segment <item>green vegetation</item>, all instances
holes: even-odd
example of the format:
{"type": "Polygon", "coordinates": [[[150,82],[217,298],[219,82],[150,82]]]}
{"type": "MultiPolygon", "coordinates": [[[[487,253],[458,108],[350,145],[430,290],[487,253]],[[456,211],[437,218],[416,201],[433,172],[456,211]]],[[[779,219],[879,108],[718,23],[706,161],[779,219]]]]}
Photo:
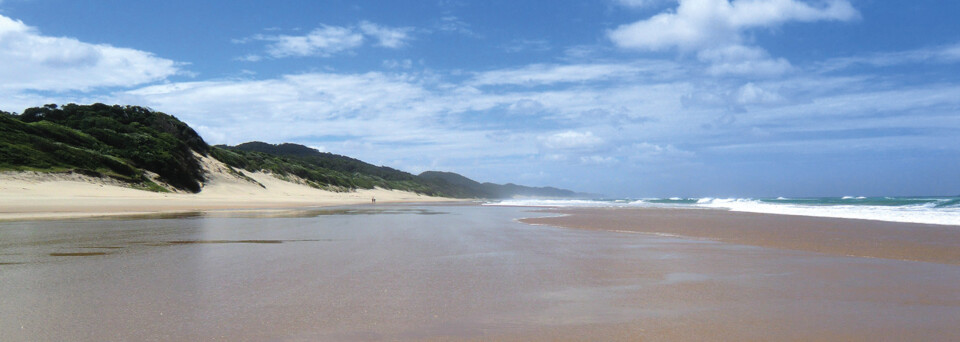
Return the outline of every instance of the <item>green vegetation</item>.
{"type": "Polygon", "coordinates": [[[425,194],[442,196],[448,193],[438,191],[428,183],[411,174],[386,167],[379,167],[351,158],[330,153],[321,152],[302,145],[288,144],[273,145],[261,142],[251,142],[235,146],[216,145],[212,148],[212,156],[230,166],[253,172],[264,170],[273,173],[281,178],[295,176],[313,187],[336,191],[347,191],[355,189],[371,189],[376,187],[409,191],[425,194]]]}
{"type": "Polygon", "coordinates": [[[499,198],[487,189],[480,183],[456,173],[436,171],[427,171],[420,174],[418,177],[434,185],[435,188],[444,193],[450,194],[455,197],[499,198]]]}
{"type": "Polygon", "coordinates": [[[149,189],[158,189],[144,174],[144,170],[158,174],[160,179],[177,188],[195,192],[199,191],[203,176],[199,163],[193,155],[193,150],[204,155],[210,148],[189,126],[170,115],[135,106],[110,106],[98,103],[93,105],[68,104],[62,107],[51,105],[26,109],[21,115],[0,114],[0,169],[51,171],[72,171],[98,175],[104,175],[141,185],[149,189]]]}
{"type": "Polygon", "coordinates": [[[353,158],[319,151],[305,146],[290,143],[275,145],[259,142],[251,142],[233,146],[220,145],[211,147],[190,127],[172,116],[143,107],[97,104],[90,105],[69,104],[59,107],[53,104],[26,109],[21,115],[0,111],[0,170],[56,172],[76,172],[98,177],[109,177],[128,182],[134,187],[152,191],[168,191],[148,178],[148,171],[156,174],[165,183],[182,190],[198,192],[204,179],[204,171],[195,155],[211,156],[229,166],[231,173],[252,183],[260,184],[237,170],[270,172],[279,178],[301,182],[316,188],[337,191],[380,188],[410,191],[428,195],[464,198],[499,198],[517,195],[563,197],[577,195],[570,191],[551,188],[532,188],[509,184],[479,183],[457,174],[445,172],[426,172],[418,176],[384,166],[375,166],[353,158]]]}
{"type": "Polygon", "coordinates": [[[581,194],[568,190],[549,187],[530,187],[518,185],[510,183],[504,185],[491,183],[480,183],[458,174],[449,172],[431,171],[420,173],[419,177],[435,185],[441,192],[453,194],[462,197],[507,198],[518,196],[535,197],[567,198],[572,197],[596,197],[596,195],[581,194]]]}

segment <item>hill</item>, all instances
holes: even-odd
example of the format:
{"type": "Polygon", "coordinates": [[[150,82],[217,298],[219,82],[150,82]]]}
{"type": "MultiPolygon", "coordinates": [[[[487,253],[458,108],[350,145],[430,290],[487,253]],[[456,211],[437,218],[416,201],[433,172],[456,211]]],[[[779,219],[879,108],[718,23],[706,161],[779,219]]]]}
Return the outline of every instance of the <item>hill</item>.
{"type": "Polygon", "coordinates": [[[463,191],[474,194],[479,194],[485,198],[537,197],[543,198],[597,197],[594,195],[574,192],[570,190],[560,189],[552,187],[530,187],[508,183],[503,185],[492,183],[480,183],[458,174],[450,172],[432,171],[420,173],[419,177],[423,179],[428,180],[450,192],[463,191]]]}
{"type": "Polygon", "coordinates": [[[458,174],[450,172],[434,171],[427,171],[418,175],[419,178],[429,182],[442,191],[464,197],[495,198],[501,198],[486,190],[482,184],[473,180],[458,174]]]}
{"type": "Polygon", "coordinates": [[[26,109],[21,115],[0,113],[0,170],[71,171],[100,176],[108,176],[153,190],[164,189],[153,181],[165,182],[178,189],[197,192],[203,179],[202,170],[192,152],[206,154],[210,148],[196,132],[184,123],[169,115],[134,106],[110,106],[99,104],[85,106],[70,104],[61,107],[50,105],[26,109]]]}
{"type": "Polygon", "coordinates": [[[251,142],[234,146],[218,145],[213,147],[211,155],[229,166],[253,172],[265,170],[281,177],[295,176],[311,186],[336,191],[347,191],[358,188],[369,189],[376,187],[409,191],[431,195],[451,197],[449,193],[439,191],[429,184],[408,173],[386,167],[372,165],[353,158],[319,151],[305,146],[289,143],[274,145],[261,142],[251,142]]]}
{"type": "Polygon", "coordinates": [[[511,184],[480,183],[455,173],[430,171],[415,175],[385,166],[376,166],[354,158],[316,150],[302,145],[287,143],[277,145],[261,142],[250,142],[234,146],[210,146],[193,129],[173,116],[144,107],[97,104],[90,105],[67,104],[61,107],[53,104],[26,109],[20,115],[0,111],[0,170],[59,172],[76,172],[88,175],[118,179],[138,188],[155,191],[176,191],[199,192],[205,181],[205,171],[197,156],[210,156],[226,164],[232,173],[244,177],[242,170],[253,172],[266,171],[278,178],[302,183],[317,188],[335,191],[381,188],[401,190],[436,196],[463,198],[504,198],[517,196],[542,197],[571,197],[579,195],[571,191],[553,188],[534,188],[511,184]]]}

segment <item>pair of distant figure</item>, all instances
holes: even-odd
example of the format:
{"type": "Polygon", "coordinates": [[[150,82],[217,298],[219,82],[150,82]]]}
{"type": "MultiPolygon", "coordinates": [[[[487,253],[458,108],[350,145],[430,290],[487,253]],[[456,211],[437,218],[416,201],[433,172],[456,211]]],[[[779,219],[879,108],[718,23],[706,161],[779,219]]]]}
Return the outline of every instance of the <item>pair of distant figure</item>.
{"type": "Polygon", "coordinates": [[[376,203],[376,201],[375,197],[372,197],[371,199],[371,203],[374,204],[376,203]]]}

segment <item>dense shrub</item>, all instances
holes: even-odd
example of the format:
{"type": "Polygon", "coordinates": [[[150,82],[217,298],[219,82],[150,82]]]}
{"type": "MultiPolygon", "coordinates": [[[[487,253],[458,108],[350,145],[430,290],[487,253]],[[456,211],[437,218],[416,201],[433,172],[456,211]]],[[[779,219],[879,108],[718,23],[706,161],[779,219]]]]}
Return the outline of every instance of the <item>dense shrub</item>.
{"type": "Polygon", "coordinates": [[[0,115],[4,137],[0,141],[4,146],[0,167],[11,168],[102,170],[137,181],[145,180],[138,168],[157,173],[163,181],[181,189],[197,192],[203,179],[203,173],[199,163],[193,155],[193,151],[206,155],[210,148],[197,133],[184,123],[172,116],[142,107],[99,104],[89,105],[69,104],[64,106],[50,105],[25,109],[21,115],[0,115]]]}

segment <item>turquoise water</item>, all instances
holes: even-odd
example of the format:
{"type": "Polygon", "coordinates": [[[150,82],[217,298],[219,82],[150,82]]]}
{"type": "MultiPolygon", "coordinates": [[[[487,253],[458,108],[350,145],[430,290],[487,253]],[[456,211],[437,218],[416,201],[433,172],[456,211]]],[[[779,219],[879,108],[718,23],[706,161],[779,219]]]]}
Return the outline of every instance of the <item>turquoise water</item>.
{"type": "Polygon", "coordinates": [[[846,196],[840,197],[790,198],[783,197],[769,198],[661,198],[570,200],[515,199],[489,203],[489,205],[514,206],[568,207],[657,207],[703,209],[722,209],[734,211],[792,215],[876,220],[898,222],[950,225],[960,225],[960,197],[877,197],[846,196]]]}

